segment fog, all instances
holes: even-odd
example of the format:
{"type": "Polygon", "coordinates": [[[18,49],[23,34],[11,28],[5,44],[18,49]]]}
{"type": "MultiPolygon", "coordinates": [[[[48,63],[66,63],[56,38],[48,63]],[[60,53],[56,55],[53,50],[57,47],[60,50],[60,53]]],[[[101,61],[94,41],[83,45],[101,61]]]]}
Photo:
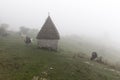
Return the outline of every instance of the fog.
{"type": "Polygon", "coordinates": [[[0,0],[0,24],[5,23],[9,24],[10,25],[9,29],[12,30],[18,30],[20,26],[25,26],[29,28],[35,28],[39,30],[42,26],[48,15],[48,12],[50,12],[50,15],[58,30],[62,36],[69,35],[76,35],[84,37],[89,37],[89,39],[93,39],[97,42],[98,40],[98,43],[102,41],[106,45],[116,49],[119,50],[120,38],[120,4],[119,6],[120,2],[119,0],[0,0]]]}

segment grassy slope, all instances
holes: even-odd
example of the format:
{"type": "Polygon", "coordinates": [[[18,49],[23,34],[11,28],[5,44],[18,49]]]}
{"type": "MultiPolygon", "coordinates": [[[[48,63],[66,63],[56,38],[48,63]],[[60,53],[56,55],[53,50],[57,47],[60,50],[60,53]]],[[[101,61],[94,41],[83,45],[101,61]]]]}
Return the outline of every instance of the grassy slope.
{"type": "Polygon", "coordinates": [[[104,67],[108,67],[107,66],[93,62],[89,62],[96,65],[94,66],[93,66],[83,63],[89,60],[82,58],[72,58],[73,55],[72,54],[71,55],[72,51],[69,56],[69,51],[60,50],[59,52],[52,52],[44,50],[38,49],[37,48],[35,44],[33,44],[30,46],[26,46],[21,38],[17,37],[13,36],[15,37],[1,38],[0,39],[0,80],[32,80],[33,76],[45,77],[48,80],[120,80],[120,76],[116,73],[107,70],[103,70],[104,67]],[[52,67],[54,69],[49,69],[52,67]]]}

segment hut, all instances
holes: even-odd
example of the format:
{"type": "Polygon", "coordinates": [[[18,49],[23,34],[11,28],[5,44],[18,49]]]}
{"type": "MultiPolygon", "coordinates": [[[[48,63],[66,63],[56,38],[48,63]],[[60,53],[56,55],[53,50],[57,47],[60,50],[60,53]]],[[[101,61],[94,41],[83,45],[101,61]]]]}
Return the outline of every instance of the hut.
{"type": "Polygon", "coordinates": [[[48,16],[44,24],[38,34],[36,38],[37,38],[38,42],[39,49],[40,48],[44,48],[52,50],[57,50],[58,48],[58,41],[60,38],[59,33],[52,20],[50,16],[48,14],[48,16]]]}

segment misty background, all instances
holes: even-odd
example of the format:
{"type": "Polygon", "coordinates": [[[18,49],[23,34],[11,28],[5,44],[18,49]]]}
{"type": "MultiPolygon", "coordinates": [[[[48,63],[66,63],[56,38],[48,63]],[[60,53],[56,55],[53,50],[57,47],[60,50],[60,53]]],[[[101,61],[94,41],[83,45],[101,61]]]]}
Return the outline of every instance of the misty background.
{"type": "Polygon", "coordinates": [[[91,49],[88,45],[84,46],[87,47],[84,51],[87,53],[89,53],[93,51],[96,51],[108,54],[113,54],[117,59],[119,62],[120,54],[120,9],[120,1],[118,0],[0,0],[0,24],[5,23],[9,24],[9,30],[18,31],[21,26],[24,26],[32,29],[36,29],[40,30],[48,15],[48,12],[50,12],[50,15],[57,28],[60,33],[61,36],[70,37],[75,40],[70,42],[70,43],[79,42],[75,44],[73,45],[80,45],[76,47],[80,48],[81,44],[77,44],[79,43],[80,40],[82,43],[82,40],[85,44],[90,43],[88,44],[93,45],[95,46],[91,49]],[[98,46],[99,44],[99,47],[96,47],[96,45],[98,46]],[[112,48],[112,52],[111,50],[112,48]]]}

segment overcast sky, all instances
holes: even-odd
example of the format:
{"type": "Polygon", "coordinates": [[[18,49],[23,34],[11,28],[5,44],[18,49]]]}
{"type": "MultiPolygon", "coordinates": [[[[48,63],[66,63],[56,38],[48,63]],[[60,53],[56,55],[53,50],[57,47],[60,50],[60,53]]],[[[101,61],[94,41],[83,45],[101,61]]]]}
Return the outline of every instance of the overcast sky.
{"type": "Polygon", "coordinates": [[[104,34],[107,35],[109,35],[116,38],[116,41],[120,36],[120,1],[118,0],[0,0],[0,24],[3,23],[7,23],[9,24],[11,29],[18,29],[19,26],[25,26],[31,28],[35,28],[40,29],[48,15],[48,12],[50,12],[50,15],[52,19],[60,33],[60,34],[69,35],[74,34],[83,35],[87,35],[100,36],[104,34]]]}

